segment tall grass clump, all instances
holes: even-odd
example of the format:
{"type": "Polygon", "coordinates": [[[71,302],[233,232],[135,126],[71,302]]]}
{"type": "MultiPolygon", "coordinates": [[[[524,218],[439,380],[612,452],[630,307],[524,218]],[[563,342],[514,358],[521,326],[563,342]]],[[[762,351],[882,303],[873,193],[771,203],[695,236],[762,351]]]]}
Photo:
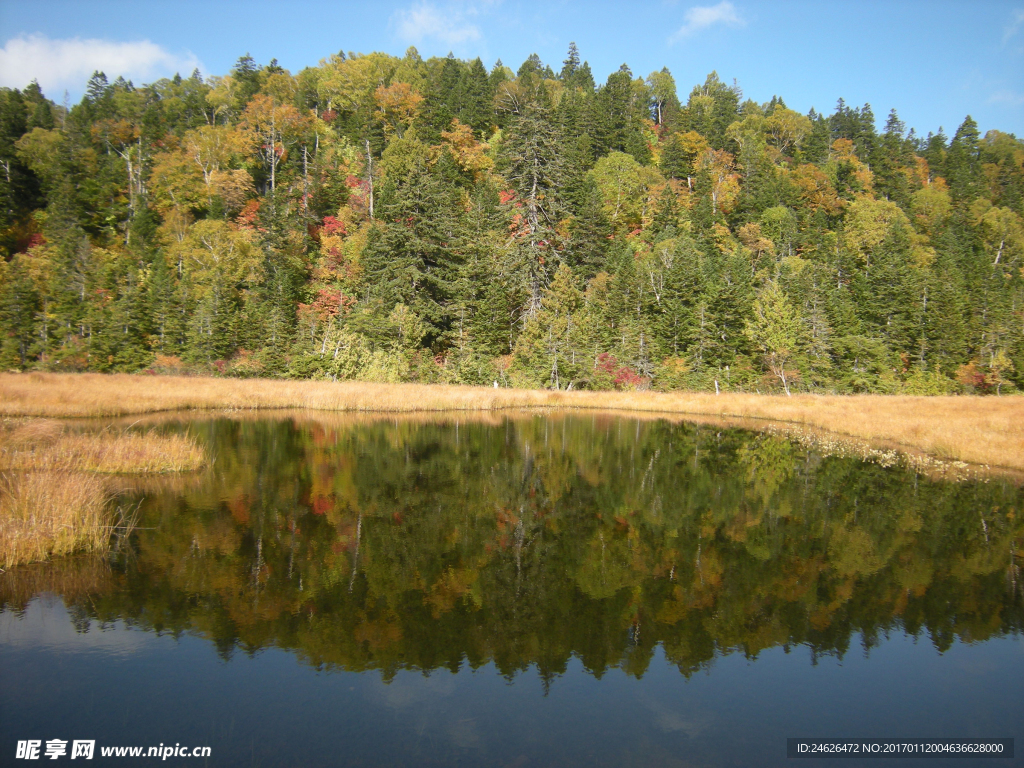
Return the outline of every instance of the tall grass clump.
{"type": "Polygon", "coordinates": [[[106,547],[109,539],[108,495],[101,480],[94,475],[65,471],[24,472],[0,477],[0,568],[7,569],[16,564],[33,562],[78,551],[97,551],[106,547]]]}
{"type": "Polygon", "coordinates": [[[81,551],[97,551],[107,548],[112,532],[131,526],[120,511],[111,509],[111,491],[101,475],[180,472],[200,468],[206,461],[204,450],[189,436],[107,430],[89,432],[71,431],[58,421],[44,419],[31,419],[0,424],[0,471],[5,472],[0,483],[0,569],[81,551]]]}
{"type": "Polygon", "coordinates": [[[163,435],[152,432],[141,433],[128,431],[72,432],[56,421],[40,419],[0,428],[0,471],[27,470],[77,471],[112,474],[180,472],[197,469],[206,462],[204,451],[193,438],[181,435],[163,435]]]}

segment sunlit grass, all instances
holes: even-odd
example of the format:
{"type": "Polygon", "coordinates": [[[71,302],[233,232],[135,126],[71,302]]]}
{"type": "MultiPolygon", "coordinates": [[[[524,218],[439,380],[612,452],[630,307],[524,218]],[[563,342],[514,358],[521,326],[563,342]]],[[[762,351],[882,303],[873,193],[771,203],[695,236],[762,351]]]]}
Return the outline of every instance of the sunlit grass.
{"type": "Polygon", "coordinates": [[[194,469],[206,462],[204,452],[194,440],[185,436],[106,430],[95,432],[70,431],[65,425],[49,419],[30,419],[0,425],[0,470],[5,473],[0,480],[0,568],[6,569],[15,564],[37,561],[78,551],[97,551],[106,548],[112,529],[125,522],[116,523],[109,502],[112,494],[100,475],[120,473],[163,473],[194,469]]]}
{"type": "Polygon", "coordinates": [[[946,397],[797,395],[792,397],[729,393],[570,392],[431,385],[261,380],[86,374],[0,374],[0,415],[61,417],[112,416],[192,409],[267,409],[290,408],[349,412],[484,411],[525,408],[576,408],[670,413],[759,420],[800,425],[867,440],[902,446],[952,460],[1024,470],[1024,397],[946,397]]]}
{"type": "Polygon", "coordinates": [[[125,431],[71,432],[58,422],[50,420],[29,420],[21,424],[0,427],[0,470],[56,470],[103,473],[153,473],[186,471],[201,467],[205,460],[203,451],[193,439],[179,435],[166,435],[125,431]]]}
{"type": "Polygon", "coordinates": [[[6,569],[16,564],[37,561],[78,551],[95,551],[107,546],[110,529],[107,512],[108,495],[101,480],[95,475],[64,471],[22,473],[0,479],[0,568],[6,569]]]}

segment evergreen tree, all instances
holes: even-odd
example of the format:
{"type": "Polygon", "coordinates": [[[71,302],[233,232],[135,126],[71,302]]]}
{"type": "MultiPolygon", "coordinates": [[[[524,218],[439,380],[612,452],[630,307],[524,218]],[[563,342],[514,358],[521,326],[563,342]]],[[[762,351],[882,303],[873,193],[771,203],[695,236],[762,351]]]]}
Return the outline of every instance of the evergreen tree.
{"type": "Polygon", "coordinates": [[[811,108],[807,118],[811,121],[812,127],[811,132],[803,143],[800,154],[801,159],[810,163],[820,163],[826,161],[832,141],[831,131],[828,120],[811,108]]]}
{"type": "Polygon", "coordinates": [[[980,137],[977,123],[968,115],[951,140],[945,160],[944,169],[947,180],[950,186],[950,192],[955,202],[967,204],[978,197],[982,190],[982,179],[979,141],[980,137]]]}
{"type": "Polygon", "coordinates": [[[561,258],[561,236],[557,230],[565,211],[561,193],[565,179],[565,168],[560,149],[560,137],[548,110],[539,105],[528,105],[522,114],[516,116],[507,129],[502,143],[499,168],[511,184],[516,196],[513,204],[517,209],[513,216],[515,246],[520,255],[522,277],[528,296],[527,315],[532,316],[538,309],[544,288],[561,258]]]}
{"type": "Polygon", "coordinates": [[[431,345],[447,342],[453,323],[452,289],[456,283],[461,263],[460,245],[462,224],[458,212],[460,207],[456,191],[444,183],[436,169],[429,167],[424,156],[413,157],[401,178],[389,178],[380,195],[380,223],[371,231],[363,257],[364,285],[370,299],[378,301],[382,312],[388,313],[397,303],[407,306],[427,324],[426,344],[431,345]]]}
{"type": "Polygon", "coordinates": [[[246,106],[259,91],[261,86],[260,68],[250,54],[246,53],[238,59],[231,71],[231,75],[236,84],[233,107],[236,114],[241,114],[246,106]]]}
{"type": "Polygon", "coordinates": [[[479,58],[476,58],[462,72],[462,80],[459,87],[462,99],[458,116],[462,123],[471,127],[477,135],[485,138],[489,135],[494,122],[493,101],[494,92],[488,80],[487,72],[479,58]]]}
{"type": "Polygon", "coordinates": [[[738,86],[727,87],[713,70],[707,77],[704,84],[696,87],[692,90],[681,120],[681,129],[696,131],[706,138],[714,149],[726,149],[728,138],[726,133],[729,126],[737,120],[739,100],[742,94],[738,86]]]}
{"type": "Polygon", "coordinates": [[[880,140],[871,162],[874,178],[875,193],[892,200],[905,209],[909,208],[910,200],[909,179],[904,169],[914,166],[913,150],[905,137],[906,128],[893,108],[890,113],[885,126],[885,131],[880,140]]]}
{"type": "Polygon", "coordinates": [[[610,75],[607,82],[597,93],[596,110],[598,118],[595,142],[599,156],[615,150],[632,155],[641,165],[650,161],[650,152],[643,135],[644,120],[648,119],[650,98],[645,84],[641,81],[634,82],[630,69],[624,63],[618,71],[610,75]]]}

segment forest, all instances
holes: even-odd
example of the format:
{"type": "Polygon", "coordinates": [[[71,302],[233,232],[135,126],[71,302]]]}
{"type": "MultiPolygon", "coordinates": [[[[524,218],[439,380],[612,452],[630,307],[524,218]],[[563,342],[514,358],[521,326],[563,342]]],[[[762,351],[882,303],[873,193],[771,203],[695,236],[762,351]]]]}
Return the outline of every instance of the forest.
{"type": "Polygon", "coordinates": [[[296,74],[243,55],[227,75],[165,79],[143,86],[95,72],[79,104],[56,104],[34,83],[0,93],[0,370],[131,372],[597,389],[1002,395],[1024,387],[1024,141],[995,129],[982,134],[969,115],[949,138],[942,130],[919,137],[892,109],[880,132],[872,109],[838,102],[832,115],[792,111],[779,96],[759,104],[712,72],[682,100],[668,68],[641,78],[624,65],[599,85],[573,43],[557,72],[533,54],[515,71],[498,61],[489,71],[480,60],[340,52],[296,74]]]}

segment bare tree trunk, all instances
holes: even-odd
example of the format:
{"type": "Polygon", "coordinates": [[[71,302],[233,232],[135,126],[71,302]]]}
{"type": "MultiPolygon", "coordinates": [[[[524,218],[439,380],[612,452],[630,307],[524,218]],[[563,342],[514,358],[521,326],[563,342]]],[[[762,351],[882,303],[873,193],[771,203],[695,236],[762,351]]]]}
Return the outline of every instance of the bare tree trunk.
{"type": "Polygon", "coordinates": [[[276,144],[276,109],[271,108],[271,129],[270,133],[271,143],[271,190],[273,193],[276,189],[276,167],[277,163],[276,144]]]}
{"type": "Polygon", "coordinates": [[[369,198],[369,205],[368,210],[370,219],[374,221],[374,191],[373,180],[372,157],[369,140],[366,138],[365,143],[367,162],[367,171],[369,198]]]}
{"type": "Polygon", "coordinates": [[[302,207],[304,213],[308,211],[308,151],[305,143],[303,146],[303,188],[302,207]]]}

